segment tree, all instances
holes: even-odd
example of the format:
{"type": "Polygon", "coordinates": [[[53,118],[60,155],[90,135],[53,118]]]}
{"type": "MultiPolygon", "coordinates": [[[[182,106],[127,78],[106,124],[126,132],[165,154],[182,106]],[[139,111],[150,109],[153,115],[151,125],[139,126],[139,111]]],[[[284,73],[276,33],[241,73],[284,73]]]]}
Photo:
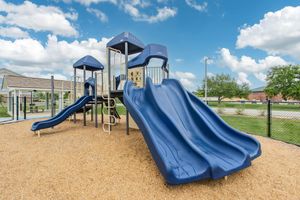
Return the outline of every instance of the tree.
{"type": "Polygon", "coordinates": [[[268,72],[267,79],[267,85],[265,89],[266,94],[270,97],[272,97],[280,94],[285,101],[289,98],[300,100],[300,65],[289,65],[287,66],[278,66],[271,68],[272,69],[268,72]]]}
{"type": "MultiPolygon", "coordinates": [[[[221,103],[222,99],[227,98],[231,98],[235,96],[241,97],[247,97],[249,93],[249,85],[247,84],[239,85],[235,82],[237,81],[229,75],[223,74],[219,74],[217,75],[212,77],[208,77],[207,83],[208,89],[208,96],[218,97],[218,103],[221,103]]],[[[203,93],[204,89],[204,83],[202,90],[198,89],[196,93],[200,93],[199,94],[203,93]]]]}
{"type": "Polygon", "coordinates": [[[3,106],[4,100],[4,95],[0,94],[0,103],[1,107],[5,108],[4,107],[4,104],[3,106]]]}
{"type": "Polygon", "coordinates": [[[241,84],[243,85],[238,85],[237,92],[236,90],[236,95],[234,95],[240,98],[247,98],[251,91],[250,92],[250,88],[249,84],[245,83],[241,84]]]}
{"type": "Polygon", "coordinates": [[[197,90],[193,92],[193,94],[199,97],[204,97],[205,95],[204,90],[202,88],[198,88],[197,90]]]}

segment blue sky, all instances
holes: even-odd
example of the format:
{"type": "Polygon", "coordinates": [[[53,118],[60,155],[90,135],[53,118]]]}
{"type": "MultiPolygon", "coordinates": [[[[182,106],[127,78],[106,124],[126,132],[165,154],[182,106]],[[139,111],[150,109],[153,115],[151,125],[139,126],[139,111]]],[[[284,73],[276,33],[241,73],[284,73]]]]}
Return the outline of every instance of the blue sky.
{"type": "Polygon", "coordinates": [[[57,78],[68,78],[72,72],[72,62],[86,54],[92,54],[100,60],[105,63],[105,44],[112,37],[124,31],[132,32],[145,43],[160,43],[168,47],[172,76],[181,80],[188,89],[193,90],[199,86],[204,75],[203,59],[206,55],[212,58],[209,68],[210,75],[221,73],[228,73],[237,79],[238,83],[247,82],[254,88],[265,84],[265,74],[271,66],[292,63],[298,63],[300,59],[300,13],[299,0],[275,0],[271,2],[267,0],[215,0],[209,1],[193,0],[71,0],[23,1],[6,1],[0,0],[0,45],[5,48],[0,49],[0,64],[5,67],[29,76],[47,77],[54,73],[57,78]]]}

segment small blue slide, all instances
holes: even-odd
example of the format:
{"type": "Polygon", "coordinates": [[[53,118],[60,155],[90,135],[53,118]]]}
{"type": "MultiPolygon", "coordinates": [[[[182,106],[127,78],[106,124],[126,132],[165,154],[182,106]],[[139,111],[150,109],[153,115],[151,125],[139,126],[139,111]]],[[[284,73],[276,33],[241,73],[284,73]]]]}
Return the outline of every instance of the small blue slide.
{"type": "Polygon", "coordinates": [[[33,123],[31,130],[34,131],[41,130],[39,129],[44,129],[48,128],[53,127],[61,123],[65,120],[71,115],[82,108],[84,106],[93,99],[93,96],[82,96],[82,97],[78,99],[75,103],[65,108],[59,113],[52,118],[48,119],[49,120],[40,121],[33,123]]]}
{"type": "Polygon", "coordinates": [[[147,78],[145,88],[138,88],[134,87],[132,82],[126,82],[124,89],[124,102],[131,115],[138,125],[143,135],[153,157],[159,169],[168,183],[173,184],[187,183],[193,181],[211,178],[218,179],[238,171],[251,165],[251,160],[260,155],[260,144],[252,137],[231,128],[211,110],[196,97],[188,93],[177,80],[169,79],[165,79],[161,85],[153,85],[151,79],[147,78]]]}

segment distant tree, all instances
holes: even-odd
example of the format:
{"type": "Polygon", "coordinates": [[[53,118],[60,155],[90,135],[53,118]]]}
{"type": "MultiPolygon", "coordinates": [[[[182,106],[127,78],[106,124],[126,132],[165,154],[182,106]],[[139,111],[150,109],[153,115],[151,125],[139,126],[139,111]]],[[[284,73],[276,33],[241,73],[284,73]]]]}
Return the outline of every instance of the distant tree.
{"type": "MultiPolygon", "coordinates": [[[[236,94],[237,88],[237,84],[235,80],[229,76],[231,75],[219,74],[218,75],[210,77],[208,77],[207,82],[208,92],[208,96],[218,97],[218,103],[220,103],[222,99],[227,98],[231,98],[236,94]]],[[[202,90],[198,89],[197,93],[202,94],[204,93],[205,88],[205,84],[203,84],[202,90]]]]}
{"type": "Polygon", "coordinates": [[[70,92],[65,92],[63,96],[63,99],[68,99],[70,95],[70,92]]]}
{"type": "Polygon", "coordinates": [[[1,107],[4,107],[3,102],[4,104],[4,95],[0,94],[0,103],[1,107]]]}
{"type": "MultiPolygon", "coordinates": [[[[220,104],[223,99],[226,98],[238,97],[241,98],[247,98],[250,92],[250,90],[249,85],[245,83],[241,85],[237,84],[236,80],[229,75],[225,74],[217,74],[216,76],[208,77],[207,83],[208,91],[208,96],[215,97],[219,98],[218,99],[218,103],[220,104]]],[[[198,89],[195,93],[198,96],[204,97],[205,85],[203,82],[203,87],[198,89]]]]}
{"type": "Polygon", "coordinates": [[[300,100],[300,65],[289,65],[287,66],[279,66],[271,68],[272,69],[268,72],[267,79],[267,85],[265,89],[266,94],[270,97],[272,97],[280,94],[284,100],[288,100],[286,99],[291,98],[298,100],[300,100]]]}
{"type": "Polygon", "coordinates": [[[240,85],[238,85],[237,90],[235,96],[239,97],[240,98],[248,98],[248,94],[249,95],[251,91],[250,92],[250,88],[249,84],[245,83],[244,83],[240,85]]]}
{"type": "Polygon", "coordinates": [[[42,92],[38,92],[34,93],[34,96],[39,100],[44,100],[46,97],[44,93],[42,92]]]}
{"type": "Polygon", "coordinates": [[[199,97],[204,97],[205,96],[204,91],[202,88],[198,88],[197,90],[193,92],[193,94],[199,97]]]}

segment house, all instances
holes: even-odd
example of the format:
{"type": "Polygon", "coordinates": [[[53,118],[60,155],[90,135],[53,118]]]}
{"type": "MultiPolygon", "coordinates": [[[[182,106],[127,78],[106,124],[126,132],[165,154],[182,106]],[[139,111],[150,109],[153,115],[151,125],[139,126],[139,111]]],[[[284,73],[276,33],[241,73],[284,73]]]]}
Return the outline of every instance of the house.
{"type": "MultiPolygon", "coordinates": [[[[37,92],[44,93],[47,97],[51,91],[51,79],[28,77],[17,75],[4,75],[2,82],[2,91],[5,92],[8,100],[8,111],[11,115],[13,110],[15,115],[16,109],[12,107],[14,107],[18,104],[19,109],[24,97],[29,97],[27,100],[32,102],[32,93],[37,92]]],[[[71,92],[73,88],[72,81],[62,80],[54,80],[54,92],[59,95],[59,111],[64,107],[63,94],[66,92],[71,92]]]]}
{"type": "Polygon", "coordinates": [[[0,94],[1,94],[5,96],[7,95],[7,91],[6,90],[2,88],[2,84],[3,82],[4,76],[9,75],[18,76],[22,76],[22,75],[17,73],[5,68],[0,68],[0,94]]]}
{"type": "MultiPolygon", "coordinates": [[[[251,92],[248,96],[248,100],[253,101],[263,101],[267,100],[267,95],[264,90],[265,90],[265,86],[263,86],[261,87],[255,88],[251,90],[251,92]]],[[[282,97],[280,96],[282,95],[278,95],[273,97],[270,99],[273,101],[283,101],[282,97]]]]}

